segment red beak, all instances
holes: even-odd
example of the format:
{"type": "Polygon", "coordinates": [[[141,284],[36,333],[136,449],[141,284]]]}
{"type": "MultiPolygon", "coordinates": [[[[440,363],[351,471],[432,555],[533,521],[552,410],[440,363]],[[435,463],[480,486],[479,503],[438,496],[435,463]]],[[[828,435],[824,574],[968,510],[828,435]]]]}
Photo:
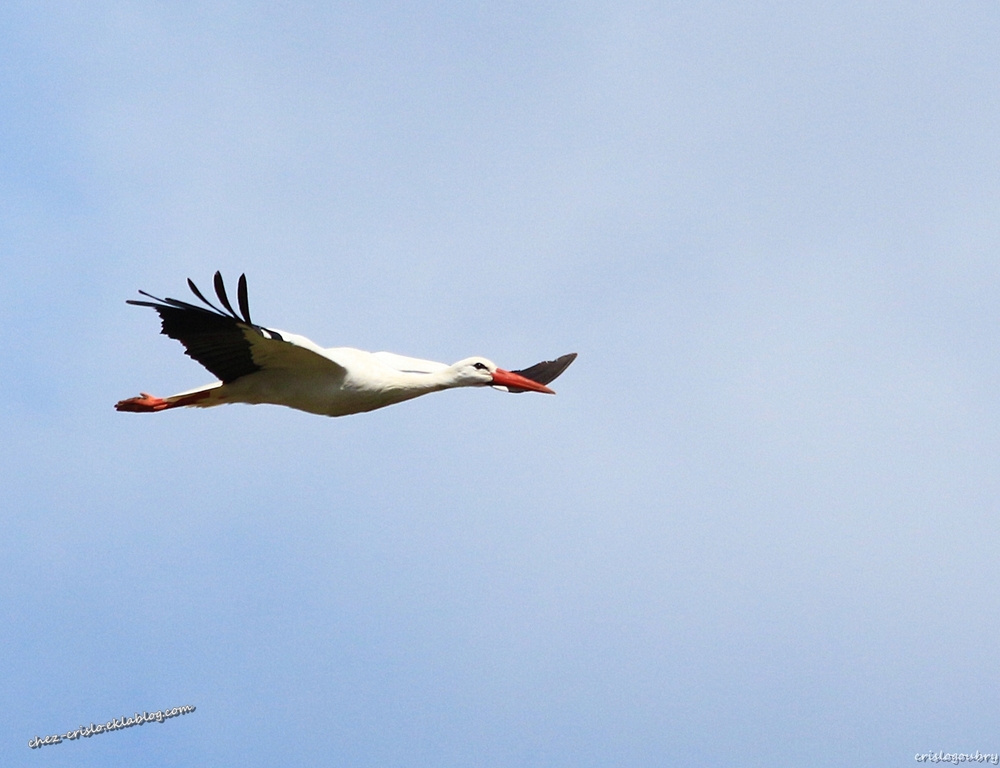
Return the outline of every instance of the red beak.
{"type": "Polygon", "coordinates": [[[494,385],[514,387],[521,389],[551,394],[555,394],[555,392],[546,386],[518,374],[503,369],[497,368],[492,375],[494,385]]]}

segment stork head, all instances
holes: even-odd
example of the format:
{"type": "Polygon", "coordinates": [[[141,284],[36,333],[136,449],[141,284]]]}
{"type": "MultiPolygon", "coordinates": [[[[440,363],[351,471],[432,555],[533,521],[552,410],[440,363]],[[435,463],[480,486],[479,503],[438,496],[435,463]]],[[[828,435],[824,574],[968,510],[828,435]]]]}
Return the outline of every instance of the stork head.
{"type": "Polygon", "coordinates": [[[493,362],[481,357],[472,357],[458,362],[451,367],[455,374],[456,386],[484,386],[513,387],[519,390],[526,390],[554,394],[554,391],[544,385],[518,374],[499,368],[493,362]]]}

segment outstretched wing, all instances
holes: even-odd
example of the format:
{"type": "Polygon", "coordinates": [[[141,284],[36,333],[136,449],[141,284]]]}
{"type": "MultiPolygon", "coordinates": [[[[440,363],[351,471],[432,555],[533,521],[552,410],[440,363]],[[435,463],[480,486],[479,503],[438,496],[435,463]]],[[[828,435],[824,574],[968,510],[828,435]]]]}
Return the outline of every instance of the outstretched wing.
{"type": "MultiPolygon", "coordinates": [[[[551,361],[543,361],[525,369],[512,372],[543,385],[547,385],[561,375],[577,357],[577,353],[570,353],[551,361]]],[[[530,390],[514,387],[505,387],[510,393],[522,393],[530,390]]]]}
{"type": "Polygon", "coordinates": [[[246,277],[242,274],[238,283],[239,316],[231,307],[220,272],[216,272],[214,278],[215,293],[225,310],[218,308],[208,300],[189,278],[188,286],[205,307],[170,298],[161,299],[143,291],[139,292],[154,301],[128,300],[128,304],[150,307],[157,311],[162,321],[162,334],[182,342],[189,356],[201,364],[225,384],[267,367],[307,368],[321,366],[341,367],[322,354],[322,350],[307,339],[265,328],[251,322],[248,305],[246,277]]]}

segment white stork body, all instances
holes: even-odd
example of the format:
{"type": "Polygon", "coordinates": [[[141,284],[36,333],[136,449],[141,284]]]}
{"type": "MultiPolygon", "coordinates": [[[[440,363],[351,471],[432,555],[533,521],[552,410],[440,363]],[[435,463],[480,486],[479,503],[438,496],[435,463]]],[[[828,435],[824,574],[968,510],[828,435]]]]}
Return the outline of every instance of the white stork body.
{"type": "Polygon", "coordinates": [[[491,386],[513,392],[532,391],[554,393],[545,385],[558,376],[576,357],[575,353],[516,372],[503,370],[484,358],[472,357],[451,365],[383,352],[371,353],[347,347],[324,349],[302,336],[254,325],[249,318],[245,276],[240,278],[238,295],[242,318],[231,309],[220,274],[216,272],[215,285],[219,299],[229,314],[209,303],[189,279],[190,288],[211,310],[173,299],[155,299],[156,303],[144,301],[128,302],[157,309],[163,322],[163,333],[182,342],[191,356],[219,377],[220,381],[162,399],[146,394],[116,403],[117,411],[152,412],[183,406],[208,407],[230,403],[281,405],[320,415],[338,416],[369,411],[436,391],[463,386],[491,386]]]}

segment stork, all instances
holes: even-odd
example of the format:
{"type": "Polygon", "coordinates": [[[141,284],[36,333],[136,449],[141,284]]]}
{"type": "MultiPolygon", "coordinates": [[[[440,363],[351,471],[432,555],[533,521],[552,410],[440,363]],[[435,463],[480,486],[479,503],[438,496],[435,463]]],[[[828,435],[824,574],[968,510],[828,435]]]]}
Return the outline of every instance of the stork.
{"type": "Polygon", "coordinates": [[[547,385],[561,374],[578,355],[572,353],[516,371],[505,370],[483,357],[469,357],[451,365],[383,352],[372,353],[348,347],[323,348],[303,336],[260,326],[250,320],[246,275],[239,277],[237,295],[239,314],[232,307],[220,272],[215,272],[214,287],[222,309],[209,301],[189,278],[188,286],[205,307],[171,298],[161,299],[140,290],[148,300],[127,300],[128,304],[153,308],[161,317],[163,334],[181,342],[189,355],[219,379],[213,383],[163,398],[144,393],[118,402],[115,409],[127,412],[156,412],[179,407],[211,407],[230,403],[273,404],[333,417],[370,411],[437,391],[461,387],[491,387],[513,393],[530,391],[555,394],[547,385]]]}

